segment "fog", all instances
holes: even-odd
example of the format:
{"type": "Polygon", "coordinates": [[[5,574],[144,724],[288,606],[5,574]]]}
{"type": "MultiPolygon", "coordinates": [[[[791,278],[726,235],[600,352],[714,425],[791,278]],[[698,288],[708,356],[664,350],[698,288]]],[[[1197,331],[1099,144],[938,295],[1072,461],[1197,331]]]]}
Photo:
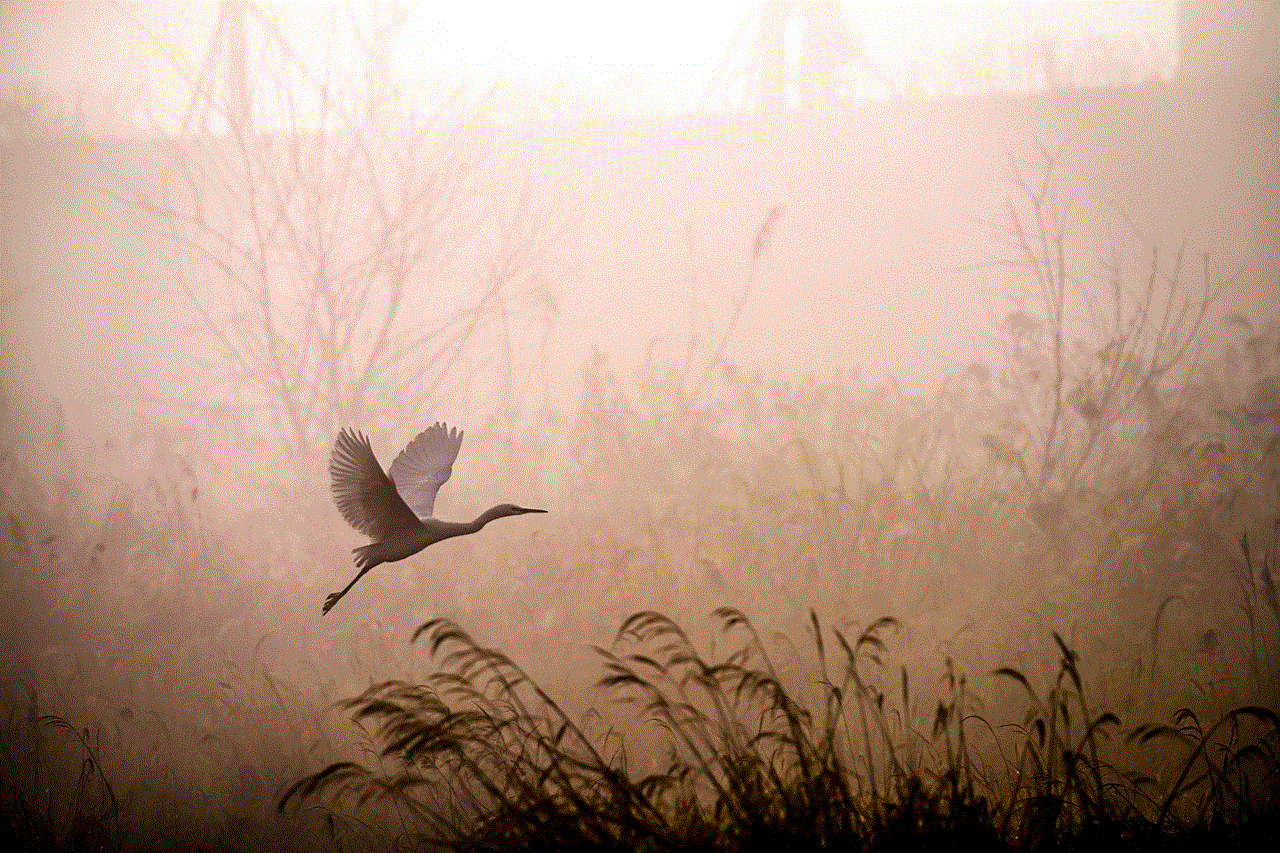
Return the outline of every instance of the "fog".
{"type": "MultiPolygon", "coordinates": [[[[944,706],[988,723],[968,748],[1001,769],[1070,671],[1083,715],[1116,714],[1115,762],[1168,783],[1178,773],[1140,753],[1143,727],[1190,708],[1204,725],[1244,706],[1280,714],[1280,614],[1274,589],[1280,531],[1280,28],[1274,3],[1163,3],[567,5],[7,3],[0,5],[0,533],[5,740],[0,778],[10,826],[50,846],[383,846],[432,836],[361,776],[308,777],[347,760],[387,777],[441,765],[391,749],[378,724],[404,693],[355,718],[347,700],[374,686],[467,670],[464,635],[507,656],[633,777],[668,768],[660,703],[620,703],[605,653],[635,652],[678,682],[683,641],[710,663],[765,653],[768,672],[817,714],[834,665],[882,717],[885,742],[854,763],[874,781],[905,754],[952,756],[944,706]],[[372,569],[325,615],[320,605],[357,575],[351,550],[369,543],[334,505],[329,460],[340,429],[365,433],[382,468],[436,421],[465,431],[450,475],[446,457],[434,517],[463,523],[504,502],[548,511],[504,518],[372,569]]],[[[415,804],[469,799],[459,768],[415,804]]]]}

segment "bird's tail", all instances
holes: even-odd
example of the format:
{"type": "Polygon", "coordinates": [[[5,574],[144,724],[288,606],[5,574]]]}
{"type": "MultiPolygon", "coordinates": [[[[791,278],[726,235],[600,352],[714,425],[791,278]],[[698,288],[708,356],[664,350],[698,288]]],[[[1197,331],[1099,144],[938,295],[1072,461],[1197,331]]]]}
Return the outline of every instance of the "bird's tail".
{"type": "Polygon", "coordinates": [[[366,545],[357,547],[352,550],[355,555],[355,566],[363,572],[382,562],[382,558],[376,553],[377,549],[378,543],[374,542],[366,545]]]}

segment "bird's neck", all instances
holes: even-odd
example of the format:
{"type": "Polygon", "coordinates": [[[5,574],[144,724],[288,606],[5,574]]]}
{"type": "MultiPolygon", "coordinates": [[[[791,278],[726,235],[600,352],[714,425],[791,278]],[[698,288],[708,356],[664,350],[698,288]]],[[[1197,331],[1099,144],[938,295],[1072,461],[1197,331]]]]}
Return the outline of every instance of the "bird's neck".
{"type": "Polygon", "coordinates": [[[481,529],[490,522],[501,516],[496,506],[483,513],[467,525],[469,529],[468,531],[473,533],[481,529]]]}
{"type": "Polygon", "coordinates": [[[501,516],[496,507],[483,513],[472,521],[468,522],[461,522],[445,521],[433,519],[426,527],[429,532],[426,534],[429,542],[436,542],[444,539],[476,533],[493,520],[501,516]]]}

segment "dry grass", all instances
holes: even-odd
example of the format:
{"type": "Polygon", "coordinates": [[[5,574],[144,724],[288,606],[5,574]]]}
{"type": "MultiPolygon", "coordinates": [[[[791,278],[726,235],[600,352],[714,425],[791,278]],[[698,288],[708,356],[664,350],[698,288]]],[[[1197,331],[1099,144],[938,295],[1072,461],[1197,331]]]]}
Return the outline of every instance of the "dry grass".
{"type": "Polygon", "coordinates": [[[480,646],[455,624],[438,620],[421,626],[442,668],[423,684],[386,681],[348,702],[356,720],[372,725],[380,759],[392,770],[379,774],[352,762],[336,763],[293,784],[281,798],[280,809],[317,801],[333,811],[398,815],[383,842],[423,849],[492,850],[753,850],[781,844],[802,848],[891,849],[905,844],[978,843],[986,848],[1040,850],[1082,844],[1152,848],[1275,831],[1280,805],[1280,716],[1266,708],[1241,706],[1203,730],[1191,710],[1179,711],[1176,726],[1141,725],[1126,731],[1114,713],[1097,711],[1087,701],[1076,654],[1056,635],[1060,666],[1052,687],[1041,695],[1016,668],[996,672],[1026,689],[1027,714],[1014,725],[987,719],[975,708],[964,677],[952,674],[927,726],[916,729],[908,716],[910,680],[903,669],[898,697],[877,688],[892,619],[878,619],[856,637],[822,626],[811,613],[812,651],[820,676],[814,701],[803,701],[785,686],[753,626],[740,611],[725,608],[715,612],[721,631],[738,639],[722,657],[707,661],[675,622],[656,612],[637,613],[622,624],[612,650],[597,649],[606,671],[599,685],[635,711],[643,733],[656,734],[666,766],[644,774],[628,763],[630,739],[618,729],[588,734],[505,653],[480,646]],[[1154,757],[1163,767],[1154,777],[1139,768],[1154,757]]]}

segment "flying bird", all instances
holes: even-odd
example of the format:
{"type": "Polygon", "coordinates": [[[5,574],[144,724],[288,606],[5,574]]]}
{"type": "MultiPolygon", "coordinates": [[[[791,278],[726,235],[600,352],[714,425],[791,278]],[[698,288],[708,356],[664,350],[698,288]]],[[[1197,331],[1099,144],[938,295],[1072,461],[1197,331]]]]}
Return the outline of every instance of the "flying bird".
{"type": "Polygon", "coordinates": [[[449,479],[464,433],[438,422],[415,437],[384,473],[365,434],[343,428],[336,441],[330,459],[331,490],[336,504],[344,519],[354,528],[370,537],[371,543],[353,549],[358,573],[343,590],[328,595],[321,611],[325,614],[371,569],[381,563],[402,560],[443,539],[474,533],[496,518],[531,513],[542,513],[546,510],[526,508],[507,503],[496,505],[470,522],[443,521],[432,516],[437,491],[449,479]]]}

